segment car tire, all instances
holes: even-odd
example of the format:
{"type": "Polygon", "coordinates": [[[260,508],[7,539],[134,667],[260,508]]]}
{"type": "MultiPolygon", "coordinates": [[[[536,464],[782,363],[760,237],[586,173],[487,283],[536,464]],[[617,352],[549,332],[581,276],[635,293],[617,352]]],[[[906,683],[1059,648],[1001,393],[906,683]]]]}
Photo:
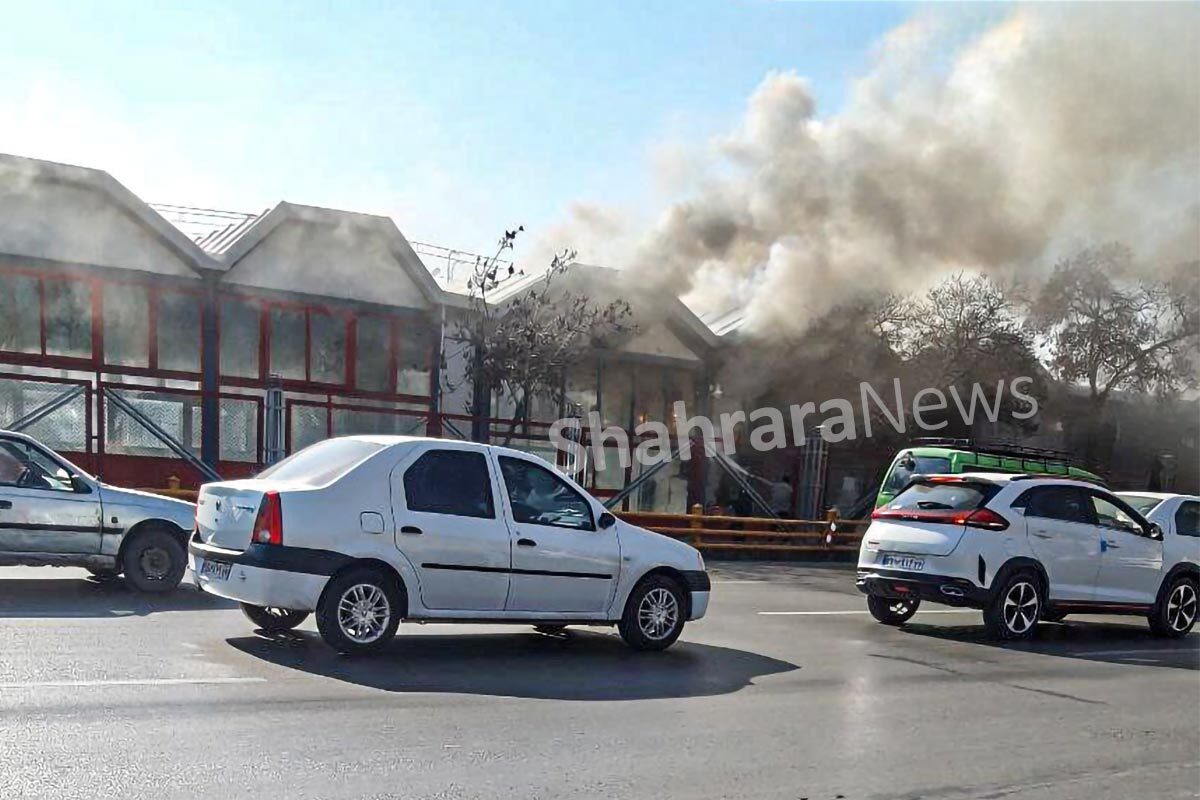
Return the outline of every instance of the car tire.
{"type": "Polygon", "coordinates": [[[309,616],[310,612],[271,607],[265,607],[241,602],[240,607],[244,615],[260,629],[267,633],[279,633],[291,630],[303,623],[309,616]]]}
{"type": "Polygon", "coordinates": [[[335,576],[327,586],[318,605],[316,616],[317,627],[324,641],[340,653],[351,655],[365,654],[378,650],[389,642],[395,634],[403,612],[401,594],[393,579],[378,570],[370,568],[354,568],[335,576]]]}
{"type": "Polygon", "coordinates": [[[917,611],[920,605],[920,599],[897,598],[889,598],[873,595],[868,595],[867,600],[868,609],[873,617],[879,622],[887,625],[898,626],[908,621],[917,611]]]}
{"type": "Polygon", "coordinates": [[[985,627],[990,638],[1008,641],[1027,639],[1033,635],[1045,604],[1041,581],[1034,573],[1027,571],[1018,571],[1009,576],[1001,585],[991,601],[983,611],[985,627]]]}
{"type": "Polygon", "coordinates": [[[1187,635],[1195,624],[1200,607],[1200,589],[1194,577],[1179,576],[1164,584],[1160,590],[1159,595],[1148,616],[1148,620],[1151,631],[1155,636],[1167,638],[1180,638],[1187,635]]]}
{"type": "Polygon", "coordinates": [[[177,538],[165,530],[154,528],[137,533],[124,549],[121,564],[126,583],[141,592],[160,593],[174,590],[183,578],[187,564],[187,557],[183,546],[177,538]]]}
{"type": "Polygon", "coordinates": [[[683,631],[686,614],[686,606],[683,591],[676,581],[664,575],[650,575],[637,584],[628,597],[622,617],[618,624],[618,631],[627,645],[638,651],[661,651],[671,646],[683,631]]]}

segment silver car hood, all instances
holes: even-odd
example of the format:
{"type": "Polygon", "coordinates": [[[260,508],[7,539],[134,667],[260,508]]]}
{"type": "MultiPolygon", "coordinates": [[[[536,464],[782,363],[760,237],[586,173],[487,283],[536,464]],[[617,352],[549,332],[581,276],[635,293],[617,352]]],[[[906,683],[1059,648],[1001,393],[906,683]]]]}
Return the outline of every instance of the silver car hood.
{"type": "Polygon", "coordinates": [[[194,522],[195,507],[192,503],[138,490],[116,487],[105,484],[99,484],[99,492],[102,503],[107,507],[119,506],[140,509],[142,518],[159,517],[174,522],[185,530],[190,530],[194,522]]]}

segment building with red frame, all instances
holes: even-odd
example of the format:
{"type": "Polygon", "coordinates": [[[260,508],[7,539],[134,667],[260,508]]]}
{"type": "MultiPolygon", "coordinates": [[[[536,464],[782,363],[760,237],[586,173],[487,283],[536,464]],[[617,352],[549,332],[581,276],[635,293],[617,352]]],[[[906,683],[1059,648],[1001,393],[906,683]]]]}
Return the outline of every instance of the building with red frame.
{"type": "MultiPolygon", "coordinates": [[[[125,409],[129,407],[226,478],[251,475],[266,463],[265,406],[268,387],[282,387],[284,448],[287,453],[329,436],[367,432],[468,437],[480,420],[466,412],[470,389],[460,379],[463,355],[453,339],[454,319],[470,310],[465,297],[440,285],[390,218],[285,203],[197,243],[105,172],[0,154],[0,429],[58,402],[24,430],[111,483],[162,487],[173,474],[188,488],[205,478],[125,409]]],[[[702,409],[708,394],[708,370],[718,338],[675,297],[641,297],[634,299],[636,333],[574,368],[563,379],[568,402],[631,431],[641,420],[668,420],[674,400],[702,409]]],[[[548,425],[562,411],[542,404],[528,430],[513,434],[498,423],[483,426],[493,440],[544,453],[548,425]]],[[[628,294],[615,271],[574,264],[567,277],[575,289],[597,297],[628,294]]],[[[588,473],[589,488],[606,495],[626,485],[639,468],[611,465],[588,473]]],[[[683,475],[667,477],[649,507],[684,510],[683,475]]],[[[506,398],[497,397],[491,414],[504,418],[506,398]]]]}

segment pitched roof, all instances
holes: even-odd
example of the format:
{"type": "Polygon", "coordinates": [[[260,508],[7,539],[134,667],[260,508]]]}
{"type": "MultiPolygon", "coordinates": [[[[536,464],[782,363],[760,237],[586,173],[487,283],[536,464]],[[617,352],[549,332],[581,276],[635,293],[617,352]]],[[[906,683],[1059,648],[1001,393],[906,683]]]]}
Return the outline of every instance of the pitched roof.
{"type": "Polygon", "coordinates": [[[7,173],[19,179],[48,181],[87,188],[101,194],[193,268],[203,269],[208,261],[206,253],[195,243],[148,204],[103,170],[0,153],[0,173],[7,173]]]}

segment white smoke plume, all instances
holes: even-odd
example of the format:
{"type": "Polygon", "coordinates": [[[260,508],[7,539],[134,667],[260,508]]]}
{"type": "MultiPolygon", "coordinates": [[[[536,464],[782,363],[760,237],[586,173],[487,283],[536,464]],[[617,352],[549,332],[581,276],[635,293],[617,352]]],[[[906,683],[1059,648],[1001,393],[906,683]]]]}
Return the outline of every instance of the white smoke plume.
{"type": "Polygon", "coordinates": [[[903,291],[923,287],[951,270],[984,270],[1036,279],[1059,257],[1081,246],[1114,239],[1126,242],[1156,271],[1200,253],[1200,5],[1110,5],[1024,6],[967,40],[936,8],[893,30],[879,46],[872,69],[855,83],[846,107],[834,116],[820,118],[805,79],[792,72],[771,73],[753,92],[738,130],[712,145],[693,195],[670,205],[624,262],[640,282],[659,282],[701,309],[717,311],[744,304],[750,331],[801,330],[809,319],[866,289],[903,291]]]}

